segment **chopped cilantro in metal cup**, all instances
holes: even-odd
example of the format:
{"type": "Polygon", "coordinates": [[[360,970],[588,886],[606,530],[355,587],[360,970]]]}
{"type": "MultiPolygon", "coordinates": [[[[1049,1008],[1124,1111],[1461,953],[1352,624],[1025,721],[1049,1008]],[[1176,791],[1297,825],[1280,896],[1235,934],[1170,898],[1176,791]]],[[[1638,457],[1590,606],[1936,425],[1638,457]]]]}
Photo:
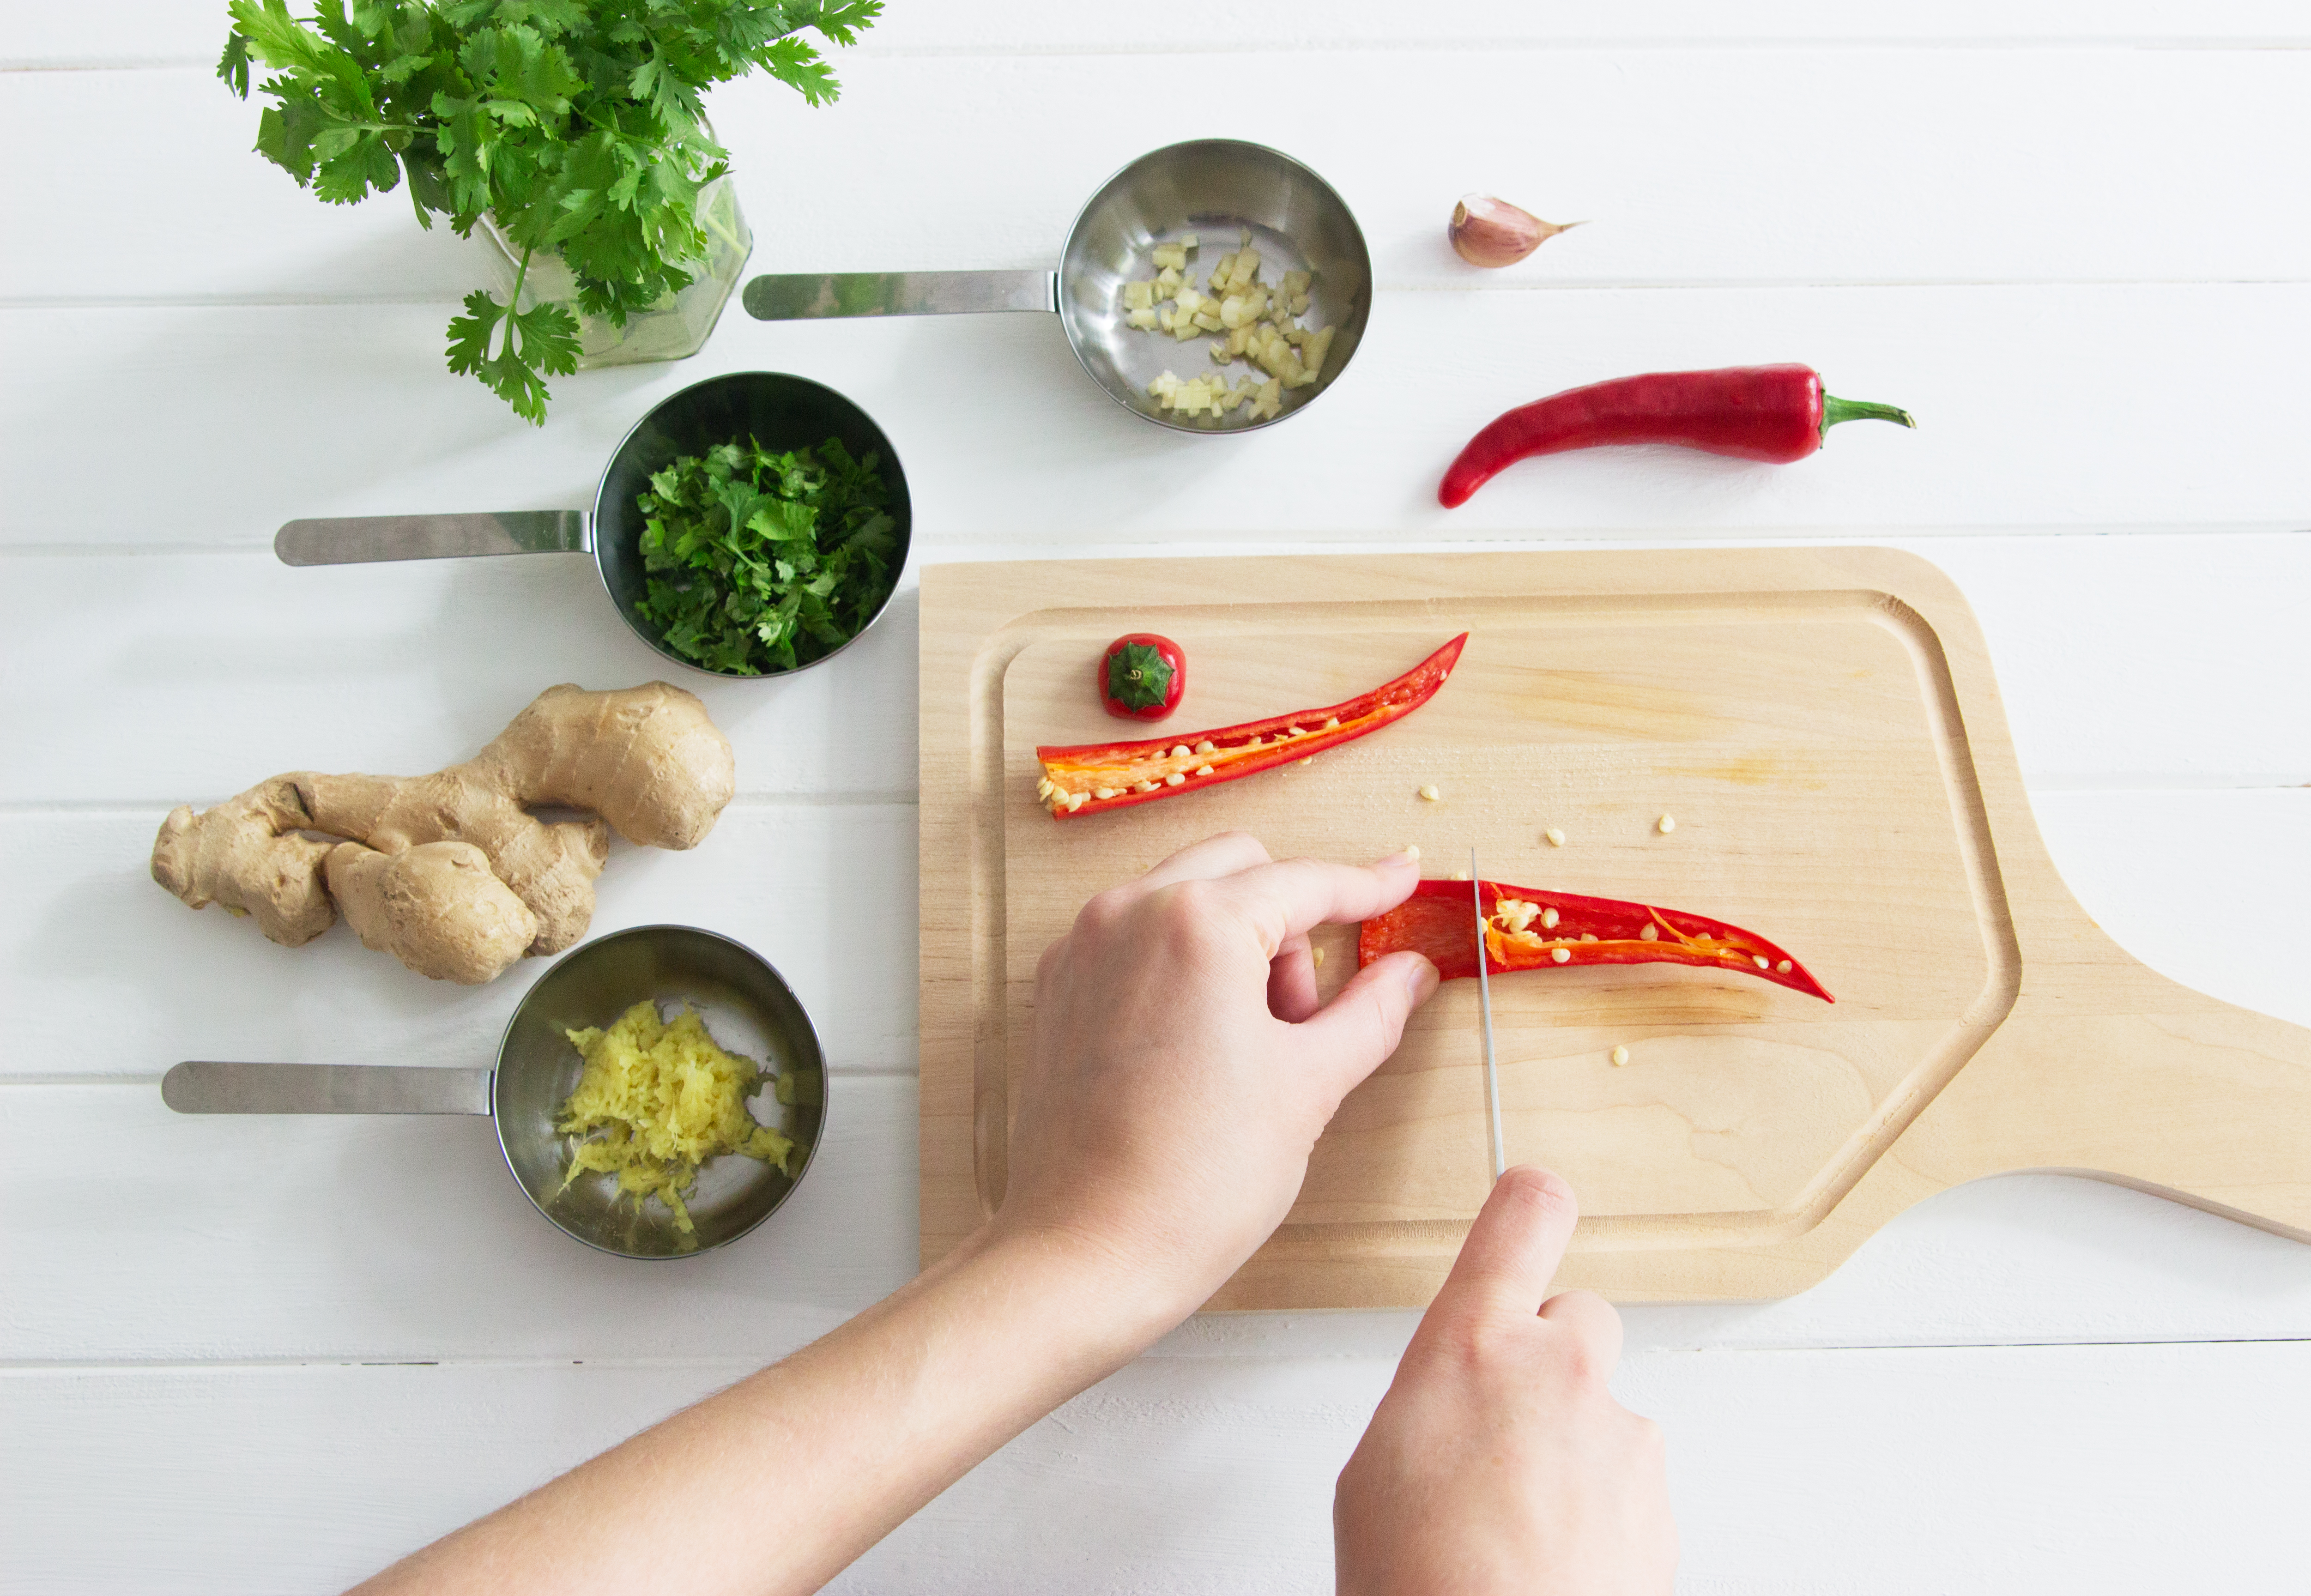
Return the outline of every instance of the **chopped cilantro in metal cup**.
{"type": "Polygon", "coordinates": [[[751,438],[681,458],[652,475],[637,505],[646,522],[640,541],[648,576],[637,615],[659,632],[665,648],[708,670],[734,675],[764,675],[807,665],[842,646],[874,617],[892,592],[901,545],[876,453],[855,458],[839,439],[787,453],[767,449],[751,438]]]}

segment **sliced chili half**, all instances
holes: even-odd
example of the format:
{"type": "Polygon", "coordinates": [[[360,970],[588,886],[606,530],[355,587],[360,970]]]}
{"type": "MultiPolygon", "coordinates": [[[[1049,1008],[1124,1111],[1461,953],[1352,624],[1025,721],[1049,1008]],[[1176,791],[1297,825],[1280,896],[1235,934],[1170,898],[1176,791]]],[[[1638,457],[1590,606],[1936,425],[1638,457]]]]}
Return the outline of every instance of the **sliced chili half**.
{"type": "Polygon", "coordinates": [[[1214,729],[1132,742],[1036,748],[1042,769],[1037,798],[1056,818],[1103,812],[1205,788],[1303,759],[1374,732],[1424,705],[1446,681],[1468,639],[1463,632],[1402,676],[1369,693],[1341,703],[1214,729]]]}
{"type": "MultiPolygon", "coordinates": [[[[1487,972],[1493,974],[1564,966],[1665,963],[1738,972],[1829,1001],[1835,999],[1786,951],[1752,932],[1707,917],[1630,902],[1551,892],[1484,880],[1476,886],[1486,914],[1484,939],[1487,972]]],[[[1402,904],[1359,927],[1358,967],[1407,948],[1426,955],[1444,979],[1474,978],[1478,972],[1477,938],[1469,882],[1424,879],[1402,904]]]]}

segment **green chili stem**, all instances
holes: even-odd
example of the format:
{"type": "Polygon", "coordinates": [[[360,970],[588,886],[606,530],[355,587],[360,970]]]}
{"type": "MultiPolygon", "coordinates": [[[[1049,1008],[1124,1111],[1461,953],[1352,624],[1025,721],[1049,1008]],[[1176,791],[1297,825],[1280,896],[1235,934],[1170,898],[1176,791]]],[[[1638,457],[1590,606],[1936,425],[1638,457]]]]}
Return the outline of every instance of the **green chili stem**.
{"type": "Polygon", "coordinates": [[[1916,423],[1908,412],[1893,406],[1871,402],[1851,401],[1825,394],[1822,427],[1825,433],[1830,427],[1844,422],[1860,419],[1873,419],[1895,422],[1906,427],[1914,428],[1916,423]]]}

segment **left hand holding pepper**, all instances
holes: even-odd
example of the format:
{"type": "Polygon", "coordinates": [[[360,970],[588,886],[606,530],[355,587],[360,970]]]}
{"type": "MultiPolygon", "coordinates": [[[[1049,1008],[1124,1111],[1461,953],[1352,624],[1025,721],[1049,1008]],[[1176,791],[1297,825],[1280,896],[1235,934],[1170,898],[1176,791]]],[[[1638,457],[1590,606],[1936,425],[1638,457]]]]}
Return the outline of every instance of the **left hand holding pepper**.
{"type": "Polygon", "coordinates": [[[1109,1264],[1127,1264],[1135,1284],[1161,1300],[1148,1306],[1173,1321],[1201,1304],[1281,1222],[1298,1191],[1313,1143],[1344,1096],[1395,1050],[1406,1019],[1437,987],[1436,969],[1418,953],[1397,953],[1364,969],[1328,1004],[1319,1007],[1306,932],[1315,925],[1366,920],[1404,901],[1418,879],[1417,859],[1403,853],[1362,868],[1304,859],[1274,862],[1253,837],[1230,833],[1186,848],[1138,880],[1094,897],[1038,967],[1033,1047],[1019,1102],[1007,1191],[992,1228],[1067,1238],[1109,1264]]]}

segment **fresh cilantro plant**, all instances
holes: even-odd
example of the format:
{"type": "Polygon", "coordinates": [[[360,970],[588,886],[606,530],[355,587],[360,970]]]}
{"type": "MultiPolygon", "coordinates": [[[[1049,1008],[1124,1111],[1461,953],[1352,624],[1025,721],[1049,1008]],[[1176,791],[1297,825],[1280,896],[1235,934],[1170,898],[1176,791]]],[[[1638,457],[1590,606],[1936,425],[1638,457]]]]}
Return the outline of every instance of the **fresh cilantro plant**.
{"type": "Polygon", "coordinates": [[[790,452],[770,451],[752,440],[711,447],[703,457],[682,457],[651,476],[650,489],[637,498],[645,523],[640,542],[649,578],[637,612],[676,654],[712,671],[759,676],[807,664],[841,646],[872,620],[892,591],[901,549],[876,454],[855,458],[839,440],[790,452]]]}
{"type": "Polygon", "coordinates": [[[840,93],[833,74],[800,29],[847,46],[881,13],[879,0],[320,0],[310,20],[292,19],[285,0],[229,0],[231,27],[217,74],[246,100],[253,62],[269,70],[256,148],[328,203],[348,205],[405,182],[421,226],[439,213],[461,237],[489,214],[521,254],[514,290],[505,303],[477,289],[449,327],[449,370],[476,376],[532,423],[542,423],[549,394],[543,378],[574,371],[580,340],[576,318],[554,302],[520,310],[521,283],[536,252],[558,253],[573,273],[581,310],[617,324],[691,282],[708,242],[694,216],[699,190],[728,170],[727,154],[704,130],[701,91],[761,68],[819,106],[840,93]]]}

